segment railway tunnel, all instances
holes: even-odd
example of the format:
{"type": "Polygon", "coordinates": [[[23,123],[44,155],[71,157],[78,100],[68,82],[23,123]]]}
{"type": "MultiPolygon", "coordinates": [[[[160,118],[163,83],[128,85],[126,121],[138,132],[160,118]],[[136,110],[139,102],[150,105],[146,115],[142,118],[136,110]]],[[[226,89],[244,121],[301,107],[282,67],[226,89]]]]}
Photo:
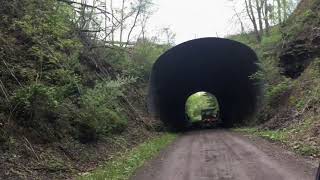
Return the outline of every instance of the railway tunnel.
{"type": "Polygon", "coordinates": [[[148,107],[151,114],[157,119],[161,120],[167,126],[173,129],[182,130],[188,127],[191,124],[185,115],[185,104],[189,96],[195,93],[203,91],[213,95],[218,99],[220,110],[220,115],[223,125],[227,127],[242,123],[246,119],[253,115],[256,109],[257,100],[260,93],[260,83],[251,77],[259,69],[257,64],[258,59],[254,51],[244,44],[231,40],[219,38],[203,38],[189,41],[176,46],[170,49],[158,58],[153,67],[150,78],[148,100],[148,107]]]}

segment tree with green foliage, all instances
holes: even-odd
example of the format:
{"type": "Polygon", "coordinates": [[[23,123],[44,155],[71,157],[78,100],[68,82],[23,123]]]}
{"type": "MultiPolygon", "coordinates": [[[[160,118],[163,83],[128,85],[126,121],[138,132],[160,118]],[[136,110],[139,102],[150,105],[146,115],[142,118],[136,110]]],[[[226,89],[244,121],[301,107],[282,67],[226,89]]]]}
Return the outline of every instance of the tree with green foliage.
{"type": "MultiPolygon", "coordinates": [[[[1,66],[0,73],[0,100],[5,103],[0,104],[0,113],[11,118],[20,128],[31,128],[30,133],[47,142],[53,141],[65,134],[71,134],[74,138],[84,142],[95,140],[100,136],[107,136],[124,131],[133,111],[139,118],[139,111],[134,110],[129,97],[133,92],[144,89],[153,63],[170,46],[157,44],[146,37],[129,47],[106,44],[105,39],[98,35],[104,32],[97,27],[103,27],[101,14],[95,12],[102,12],[109,17],[113,15],[101,9],[101,5],[94,0],[92,5],[88,1],[50,0],[22,0],[13,2],[4,1],[0,9],[0,62],[1,66]]],[[[139,14],[148,11],[150,1],[138,1],[133,5],[129,14],[131,19],[141,7],[139,14]]],[[[9,121],[0,123],[5,125],[7,130],[14,129],[9,121]]]]}

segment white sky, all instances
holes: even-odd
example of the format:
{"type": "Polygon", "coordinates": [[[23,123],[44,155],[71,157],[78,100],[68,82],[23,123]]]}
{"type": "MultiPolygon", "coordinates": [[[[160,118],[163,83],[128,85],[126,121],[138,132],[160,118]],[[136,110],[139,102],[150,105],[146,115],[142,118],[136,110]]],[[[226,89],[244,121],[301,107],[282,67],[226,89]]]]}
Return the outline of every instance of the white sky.
{"type": "Polygon", "coordinates": [[[218,36],[221,37],[238,31],[237,26],[231,22],[234,13],[230,4],[227,0],[154,0],[156,11],[152,16],[149,22],[149,28],[155,31],[160,29],[164,27],[169,27],[176,35],[176,44],[189,40],[196,38],[207,37],[214,37],[218,36]]]}

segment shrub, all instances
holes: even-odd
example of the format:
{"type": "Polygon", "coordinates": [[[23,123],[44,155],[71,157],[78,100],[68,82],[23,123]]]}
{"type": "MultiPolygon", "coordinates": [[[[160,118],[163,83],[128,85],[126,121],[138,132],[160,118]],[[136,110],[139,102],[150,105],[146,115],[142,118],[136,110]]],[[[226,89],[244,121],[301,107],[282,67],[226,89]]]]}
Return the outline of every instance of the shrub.
{"type": "Polygon", "coordinates": [[[106,135],[110,135],[111,133],[120,132],[124,130],[127,124],[127,120],[128,118],[125,111],[122,108],[121,100],[124,96],[123,92],[125,87],[136,80],[133,78],[127,78],[119,77],[115,80],[110,80],[103,82],[99,82],[94,88],[89,90],[81,97],[81,102],[80,117],[80,122],[93,129],[97,135],[102,134],[106,135]]]}
{"type": "Polygon", "coordinates": [[[272,31],[270,35],[268,36],[263,36],[261,43],[261,46],[267,48],[274,48],[280,41],[281,43],[282,37],[282,35],[278,27],[274,27],[276,28],[272,28],[271,31],[272,31]]]}
{"type": "Polygon", "coordinates": [[[154,63],[159,57],[163,53],[171,47],[167,45],[162,45],[156,44],[148,40],[144,40],[142,41],[138,41],[138,43],[134,46],[131,57],[132,59],[127,64],[124,68],[125,69],[126,69],[127,74],[130,74],[143,79],[148,79],[149,77],[150,72],[154,63]]]}
{"type": "Polygon", "coordinates": [[[41,84],[32,84],[32,85],[25,87],[22,88],[17,90],[12,97],[12,102],[17,108],[17,113],[19,117],[23,117],[24,122],[36,118],[37,114],[41,113],[45,111],[50,111],[56,109],[60,101],[57,95],[57,89],[53,87],[51,87],[41,84]]]}
{"type": "Polygon", "coordinates": [[[59,118],[58,107],[62,100],[57,96],[58,89],[54,87],[50,87],[42,84],[32,84],[34,85],[27,86],[17,90],[14,94],[11,99],[11,103],[15,110],[14,114],[17,124],[28,129],[28,135],[32,136],[33,140],[39,143],[46,143],[54,141],[59,137],[58,133],[61,129],[58,122],[57,122],[59,118]]]}
{"type": "Polygon", "coordinates": [[[287,81],[280,82],[279,84],[271,86],[266,90],[266,97],[265,99],[268,105],[272,106],[276,106],[280,103],[283,96],[289,91],[291,86],[290,85],[289,80],[285,80],[287,81]]]}

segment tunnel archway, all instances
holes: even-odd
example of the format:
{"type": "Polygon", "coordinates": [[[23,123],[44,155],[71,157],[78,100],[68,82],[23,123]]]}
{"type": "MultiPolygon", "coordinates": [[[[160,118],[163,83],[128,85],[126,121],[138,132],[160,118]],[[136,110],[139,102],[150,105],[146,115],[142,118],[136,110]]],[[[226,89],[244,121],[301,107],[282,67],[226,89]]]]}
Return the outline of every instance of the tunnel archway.
{"type": "Polygon", "coordinates": [[[170,49],[158,58],[153,67],[151,74],[149,85],[148,106],[150,111],[156,119],[159,119],[168,126],[175,129],[182,129],[187,127],[191,124],[185,116],[185,103],[188,97],[197,92],[204,91],[213,94],[219,102],[221,118],[224,126],[230,126],[240,122],[254,114],[258,96],[260,92],[259,82],[249,77],[258,71],[258,59],[254,51],[244,44],[231,40],[219,38],[203,38],[185,42],[170,49]]]}

